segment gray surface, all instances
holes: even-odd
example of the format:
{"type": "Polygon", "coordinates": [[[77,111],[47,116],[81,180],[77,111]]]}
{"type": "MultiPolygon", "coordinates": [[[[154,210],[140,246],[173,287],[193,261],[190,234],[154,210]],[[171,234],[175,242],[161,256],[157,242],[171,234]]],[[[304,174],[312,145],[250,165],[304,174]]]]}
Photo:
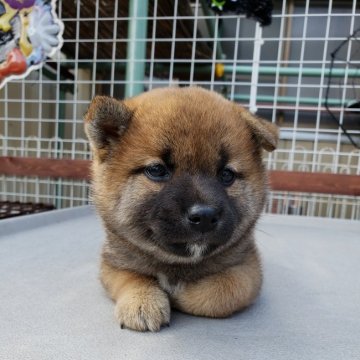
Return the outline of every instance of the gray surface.
{"type": "Polygon", "coordinates": [[[173,311],[171,325],[158,333],[138,333],[127,330],[120,330],[113,317],[113,304],[106,297],[98,281],[98,261],[103,233],[100,223],[90,208],[86,207],[0,221],[0,359],[160,359],[238,359],[360,359],[360,353],[360,224],[355,222],[276,216],[264,216],[258,227],[258,239],[264,263],[265,279],[263,290],[257,303],[245,312],[223,320],[198,318],[173,311]]]}

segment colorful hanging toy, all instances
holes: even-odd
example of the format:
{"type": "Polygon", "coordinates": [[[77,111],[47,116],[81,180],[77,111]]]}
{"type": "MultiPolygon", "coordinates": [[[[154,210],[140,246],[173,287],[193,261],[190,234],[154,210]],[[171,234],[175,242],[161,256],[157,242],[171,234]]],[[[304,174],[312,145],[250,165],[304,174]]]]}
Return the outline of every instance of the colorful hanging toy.
{"type": "Polygon", "coordinates": [[[218,13],[227,12],[234,12],[238,14],[246,14],[247,17],[253,18],[257,21],[263,26],[270,25],[273,7],[273,2],[270,0],[212,0],[208,0],[210,8],[218,13]]]}
{"type": "Polygon", "coordinates": [[[19,79],[27,76],[29,72],[42,66],[47,57],[51,57],[62,45],[62,40],[63,24],[59,21],[55,12],[55,0],[0,0],[0,88],[4,86],[6,82],[14,78],[19,79]]]}

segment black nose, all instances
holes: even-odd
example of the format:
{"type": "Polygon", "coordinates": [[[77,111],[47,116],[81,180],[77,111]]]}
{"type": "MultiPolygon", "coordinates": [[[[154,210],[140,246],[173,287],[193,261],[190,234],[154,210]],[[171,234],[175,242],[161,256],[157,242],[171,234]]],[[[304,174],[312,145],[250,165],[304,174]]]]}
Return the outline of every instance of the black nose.
{"type": "Polygon", "coordinates": [[[216,228],[220,215],[220,211],[216,208],[205,205],[193,205],[189,210],[187,214],[187,218],[192,228],[197,231],[204,232],[208,232],[216,228]]]}

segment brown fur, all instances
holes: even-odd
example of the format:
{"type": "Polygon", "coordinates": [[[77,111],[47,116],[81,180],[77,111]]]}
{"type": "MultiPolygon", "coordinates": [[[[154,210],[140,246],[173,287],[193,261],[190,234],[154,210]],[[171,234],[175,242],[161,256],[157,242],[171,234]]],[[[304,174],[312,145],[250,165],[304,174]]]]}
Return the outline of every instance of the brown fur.
{"type": "Polygon", "coordinates": [[[255,117],[242,108],[224,99],[220,95],[196,87],[179,89],[158,89],[121,102],[107,97],[95,97],[85,117],[85,127],[94,153],[93,170],[93,199],[106,228],[107,238],[103,249],[101,278],[105,287],[116,303],[115,313],[119,323],[131,329],[156,331],[170,319],[169,301],[178,309],[196,315],[216,317],[224,317],[242,309],[252,303],[261,288],[261,268],[253,237],[253,229],[266,201],[267,178],[261,159],[262,148],[271,151],[276,147],[278,133],[275,126],[255,117]],[[214,205],[216,201],[222,209],[220,222],[215,232],[198,235],[179,225],[176,220],[181,208],[197,203],[214,205]],[[154,163],[166,163],[168,168],[173,167],[169,181],[153,181],[144,175],[144,167],[154,163]],[[225,163],[238,174],[235,182],[230,186],[224,187],[218,183],[219,164],[225,163]],[[168,249],[179,244],[192,253],[185,256],[168,249]],[[169,232],[169,223],[174,225],[173,233],[169,232]],[[227,220],[229,225],[221,227],[227,220]]]}
{"type": "Polygon", "coordinates": [[[107,290],[110,296],[116,303],[114,314],[121,326],[126,326],[133,329],[144,331],[148,330],[155,331],[160,330],[161,324],[167,324],[170,320],[170,305],[168,297],[164,291],[160,289],[155,280],[149,277],[125,270],[120,271],[104,262],[101,269],[101,278],[104,286],[107,290]]]}
{"type": "Polygon", "coordinates": [[[237,311],[243,309],[253,303],[260,289],[262,277],[260,263],[256,250],[247,256],[241,264],[229,268],[222,272],[205,277],[196,282],[186,284],[183,289],[173,296],[173,302],[177,308],[195,315],[213,317],[226,317],[237,311]]]}

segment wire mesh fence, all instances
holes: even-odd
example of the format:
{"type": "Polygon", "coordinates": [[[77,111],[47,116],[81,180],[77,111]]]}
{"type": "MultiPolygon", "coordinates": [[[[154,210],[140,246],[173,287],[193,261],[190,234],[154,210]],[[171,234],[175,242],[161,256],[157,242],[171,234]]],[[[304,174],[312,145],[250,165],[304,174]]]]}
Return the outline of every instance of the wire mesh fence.
{"type": "MultiPolygon", "coordinates": [[[[281,140],[277,151],[266,156],[267,168],[275,170],[317,171],[360,175],[360,152],[349,139],[327,110],[327,104],[338,121],[358,144],[360,132],[360,123],[356,105],[359,101],[360,55],[356,48],[360,17],[357,1],[274,1],[271,26],[262,26],[252,18],[232,13],[215,13],[206,1],[152,0],[146,1],[93,0],[89,1],[57,1],[57,14],[64,24],[64,45],[41,69],[31,73],[26,79],[9,81],[0,92],[0,155],[85,159],[91,158],[83,130],[82,117],[92,97],[96,94],[104,94],[120,98],[157,87],[198,85],[221,93],[229,99],[249,108],[260,116],[278,124],[281,130],[281,140]],[[344,41],[341,55],[333,64],[331,54],[344,41]],[[331,75],[332,89],[327,92],[331,75]]],[[[85,204],[88,200],[88,184],[84,181],[0,176],[1,200],[50,203],[59,208],[85,204]]],[[[349,197],[277,192],[271,194],[267,212],[360,219],[360,199],[349,197]]]]}

